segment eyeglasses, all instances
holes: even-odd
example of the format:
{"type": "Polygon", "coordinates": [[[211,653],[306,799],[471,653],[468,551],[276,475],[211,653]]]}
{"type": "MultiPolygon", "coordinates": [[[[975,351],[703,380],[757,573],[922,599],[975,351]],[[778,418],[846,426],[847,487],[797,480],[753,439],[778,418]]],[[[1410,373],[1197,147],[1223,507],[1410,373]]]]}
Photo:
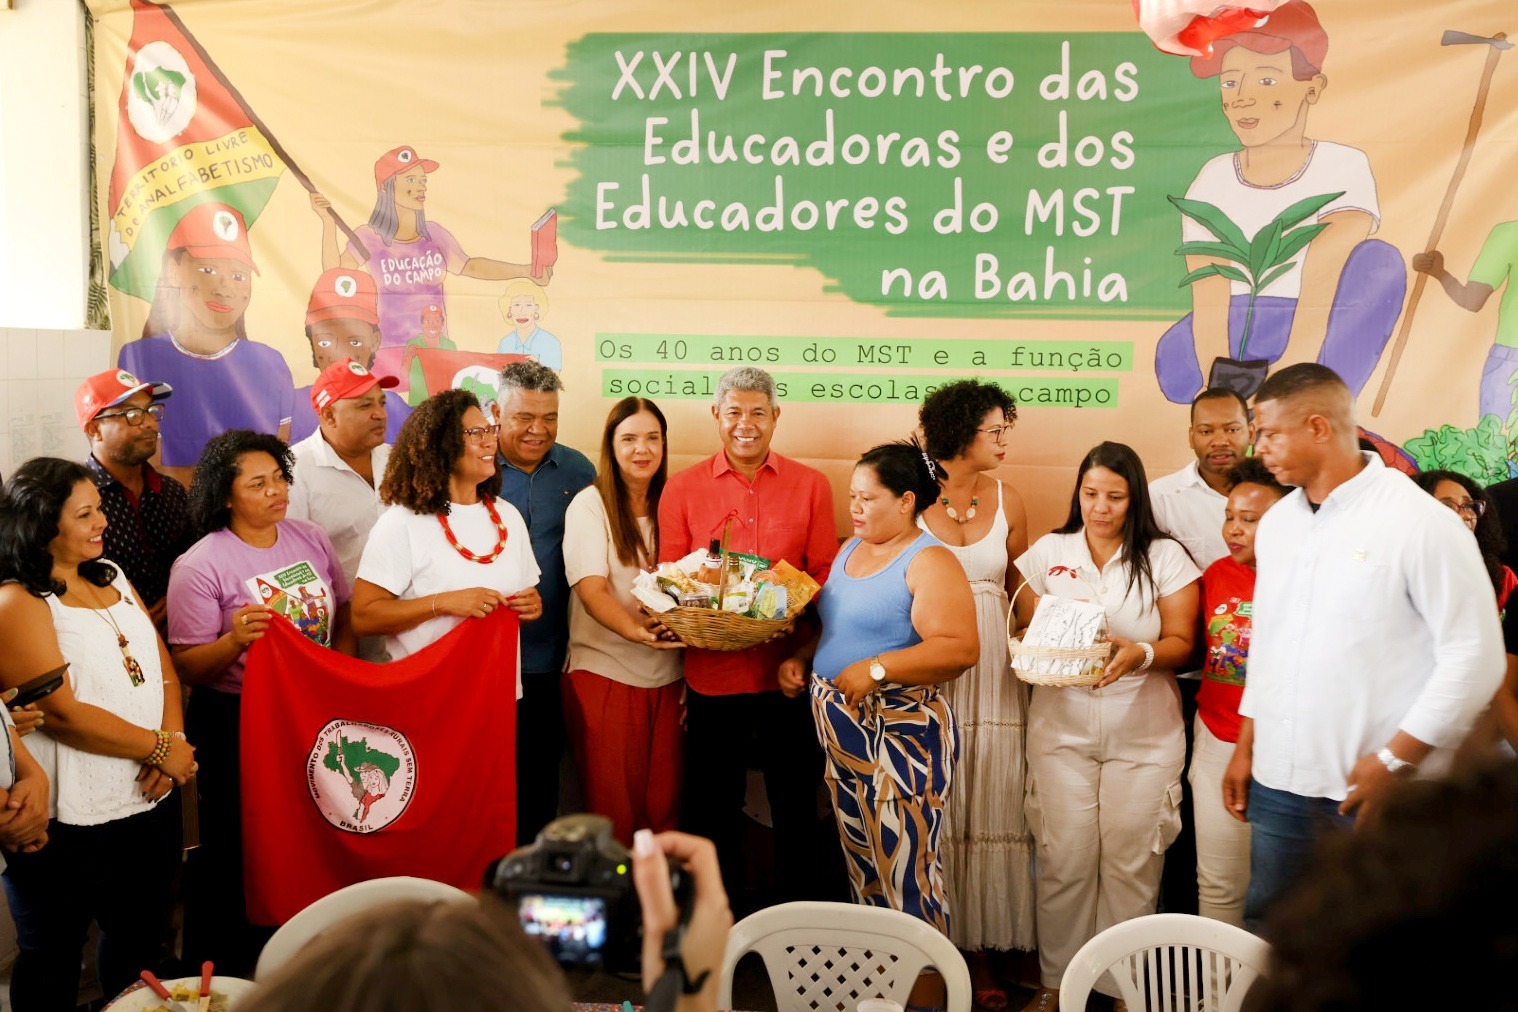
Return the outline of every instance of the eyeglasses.
{"type": "Polygon", "coordinates": [[[1453,511],[1473,519],[1479,519],[1484,513],[1487,505],[1485,501],[1471,499],[1457,500],[1441,497],[1438,501],[1453,511]]]}
{"type": "Polygon", "coordinates": [[[492,424],[487,426],[466,428],[461,431],[466,441],[478,442],[493,441],[497,439],[500,429],[499,425],[492,424]]]}
{"type": "Polygon", "coordinates": [[[112,418],[122,418],[128,426],[138,427],[143,425],[146,418],[150,416],[157,422],[162,420],[164,412],[164,405],[154,403],[145,408],[133,406],[118,412],[96,414],[96,420],[102,420],[112,418]]]}
{"type": "Polygon", "coordinates": [[[999,444],[1004,442],[1007,434],[1014,426],[1011,423],[987,428],[977,428],[976,431],[985,433],[990,436],[993,441],[999,444]]]}

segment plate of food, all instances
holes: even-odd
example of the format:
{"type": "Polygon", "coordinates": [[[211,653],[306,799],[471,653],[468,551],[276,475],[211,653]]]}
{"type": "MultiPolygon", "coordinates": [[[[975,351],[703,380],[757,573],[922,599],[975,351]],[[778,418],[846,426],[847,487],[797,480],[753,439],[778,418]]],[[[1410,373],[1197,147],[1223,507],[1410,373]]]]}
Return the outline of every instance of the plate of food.
{"type": "MultiPolygon", "coordinates": [[[[173,1006],[157,996],[143,981],[137,981],[114,999],[106,1008],[110,1012],[167,1012],[173,1006]]],[[[212,976],[210,1012],[227,1012],[236,1008],[237,1002],[254,988],[254,981],[234,977],[212,976]]],[[[173,998],[189,1012],[198,1010],[200,977],[169,978],[162,982],[173,998]]]]}

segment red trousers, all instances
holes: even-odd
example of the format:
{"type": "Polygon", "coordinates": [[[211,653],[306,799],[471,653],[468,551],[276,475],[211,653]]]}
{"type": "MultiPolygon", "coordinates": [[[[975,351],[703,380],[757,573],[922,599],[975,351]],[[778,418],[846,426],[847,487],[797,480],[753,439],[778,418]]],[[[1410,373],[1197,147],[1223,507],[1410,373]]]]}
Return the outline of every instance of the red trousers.
{"type": "Polygon", "coordinates": [[[679,809],[683,731],[680,725],[682,681],[651,689],[631,686],[585,670],[572,670],[563,678],[565,726],[583,786],[586,811],[610,817],[617,840],[630,847],[634,830],[645,828],[658,832],[676,828],[679,809]]]}

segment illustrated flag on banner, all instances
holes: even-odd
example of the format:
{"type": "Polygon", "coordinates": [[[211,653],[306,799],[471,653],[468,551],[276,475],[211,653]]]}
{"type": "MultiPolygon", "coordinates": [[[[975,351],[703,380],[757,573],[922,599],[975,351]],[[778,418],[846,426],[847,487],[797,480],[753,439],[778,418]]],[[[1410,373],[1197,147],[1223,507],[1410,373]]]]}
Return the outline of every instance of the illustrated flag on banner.
{"type": "Polygon", "coordinates": [[[421,366],[428,396],[453,388],[468,390],[475,393],[486,411],[499,394],[499,372],[509,363],[523,360],[527,357],[519,354],[502,354],[427,348],[415,349],[414,353],[421,366]]]}
{"type": "Polygon", "coordinates": [[[117,150],[109,188],[107,248],[112,286],[150,302],[156,285],[167,238],[187,210],[203,202],[216,201],[237,209],[250,226],[268,201],[286,164],[238,93],[228,83],[169,6],[132,0],[133,28],[128,48],[117,128],[117,150]]]}
{"type": "Polygon", "coordinates": [[[468,620],[432,646],[388,665],[362,662],[314,644],[287,622],[275,621],[249,651],[243,685],[241,727],[242,794],[247,912],[252,923],[281,924],[316,899],[355,882],[395,875],[417,876],[477,891],[489,862],[513,849],[515,840],[515,710],[519,624],[514,611],[499,609],[486,618],[468,620]]]}
{"type": "Polygon", "coordinates": [[[1141,28],[1161,51],[1177,55],[1192,56],[1210,56],[1212,44],[1221,38],[1253,28],[1267,20],[1270,13],[1287,0],[1241,0],[1237,2],[1220,2],[1216,0],[1131,0],[1141,28]]]}

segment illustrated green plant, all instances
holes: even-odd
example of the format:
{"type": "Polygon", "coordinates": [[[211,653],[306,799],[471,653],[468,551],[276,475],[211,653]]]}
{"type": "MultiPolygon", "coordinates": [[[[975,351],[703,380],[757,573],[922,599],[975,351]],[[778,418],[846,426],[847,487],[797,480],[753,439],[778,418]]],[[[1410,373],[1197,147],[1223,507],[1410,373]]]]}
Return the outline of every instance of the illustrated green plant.
{"type": "Polygon", "coordinates": [[[1292,268],[1291,259],[1325,228],[1326,224],[1301,224],[1329,203],[1343,195],[1341,191],[1304,199],[1286,208],[1251,239],[1220,208],[1207,202],[1171,196],[1167,198],[1182,214],[1203,226],[1217,239],[1186,241],[1174,252],[1181,256],[1207,256],[1229,262],[1208,264],[1186,274],[1178,284],[1183,287],[1209,277],[1220,276],[1249,286],[1249,298],[1238,355],[1243,360],[1251,331],[1256,298],[1270,284],[1292,268]]]}
{"type": "Polygon", "coordinates": [[[1422,436],[1408,440],[1403,447],[1413,458],[1420,470],[1449,469],[1465,475],[1483,485],[1507,479],[1509,475],[1509,441],[1501,418],[1495,414],[1484,415],[1474,429],[1461,429],[1448,423],[1437,429],[1427,429],[1422,436]]]}

